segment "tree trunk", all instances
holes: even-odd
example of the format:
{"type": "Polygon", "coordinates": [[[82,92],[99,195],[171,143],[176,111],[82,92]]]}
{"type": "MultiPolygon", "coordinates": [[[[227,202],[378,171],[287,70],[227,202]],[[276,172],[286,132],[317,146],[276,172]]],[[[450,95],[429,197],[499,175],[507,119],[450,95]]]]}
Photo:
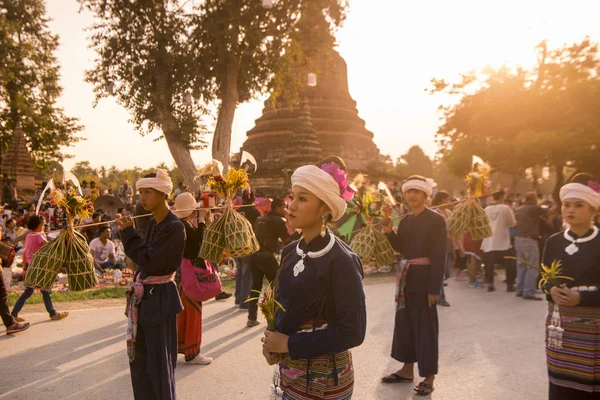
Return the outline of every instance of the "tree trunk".
{"type": "MultiPolygon", "coordinates": [[[[197,185],[194,181],[197,171],[189,149],[185,144],[173,139],[168,135],[165,135],[168,146],[177,166],[181,172],[184,178],[184,183],[189,186],[190,192],[194,194],[197,189],[197,185]]],[[[175,188],[178,182],[173,182],[175,188]]]]}
{"type": "Polygon", "coordinates": [[[236,60],[232,60],[227,67],[227,74],[218,114],[217,122],[214,134],[212,148],[212,158],[221,162],[224,168],[224,172],[227,171],[230,157],[231,139],[233,122],[239,98],[237,84],[239,64],[236,60]]]}
{"type": "Polygon", "coordinates": [[[565,181],[564,172],[564,167],[562,163],[555,163],[554,166],[556,170],[556,181],[555,186],[553,192],[553,198],[556,203],[560,206],[561,205],[560,194],[560,190],[562,186],[563,186],[565,181]]]}

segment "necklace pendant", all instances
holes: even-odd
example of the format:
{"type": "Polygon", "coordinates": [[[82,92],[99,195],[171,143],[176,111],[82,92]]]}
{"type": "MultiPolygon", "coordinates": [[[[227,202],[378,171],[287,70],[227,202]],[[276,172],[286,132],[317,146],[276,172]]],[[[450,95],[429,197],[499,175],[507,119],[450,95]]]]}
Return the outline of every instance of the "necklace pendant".
{"type": "Polygon", "coordinates": [[[293,271],[294,277],[297,277],[300,273],[304,271],[305,267],[304,265],[303,258],[297,262],[293,268],[293,271]]]}
{"type": "Polygon", "coordinates": [[[579,249],[577,245],[574,243],[571,244],[565,248],[565,252],[570,255],[572,255],[576,253],[579,249]]]}

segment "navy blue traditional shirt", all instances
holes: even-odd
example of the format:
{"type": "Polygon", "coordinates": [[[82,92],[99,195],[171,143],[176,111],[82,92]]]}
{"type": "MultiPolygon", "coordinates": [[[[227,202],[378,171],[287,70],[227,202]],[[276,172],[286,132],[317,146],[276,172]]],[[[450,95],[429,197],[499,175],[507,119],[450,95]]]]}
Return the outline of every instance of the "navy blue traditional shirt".
{"type": "MultiPolygon", "coordinates": [[[[543,254],[542,261],[545,266],[550,267],[553,261],[560,261],[562,270],[560,275],[572,278],[574,280],[560,279],[560,283],[563,283],[570,288],[578,286],[596,286],[599,290],[594,291],[580,291],[581,299],[579,306],[586,307],[600,307],[600,234],[590,241],[576,244],[579,250],[570,256],[565,250],[572,242],[564,237],[564,232],[560,232],[551,236],[546,242],[543,254]]],[[[569,230],[568,233],[574,240],[580,238],[569,230]]],[[[552,284],[547,284],[544,288],[547,293],[551,289],[552,284]]],[[[582,237],[588,237],[594,233],[591,230],[582,237]]],[[[547,296],[548,301],[552,301],[551,295],[547,296]]]]}
{"type": "Polygon", "coordinates": [[[410,260],[420,258],[427,258],[431,259],[431,265],[414,265],[408,271],[406,287],[406,292],[426,292],[433,295],[439,295],[447,256],[447,236],[445,218],[431,209],[426,208],[423,212],[418,215],[409,214],[401,220],[396,233],[392,232],[387,236],[393,248],[402,254],[403,259],[410,260]]]}
{"type": "MultiPolygon", "coordinates": [[[[170,210],[165,219],[157,224],[155,219],[151,218],[147,228],[145,240],[141,238],[133,227],[129,227],[121,232],[122,239],[126,255],[134,261],[138,267],[135,275],[141,274],[141,278],[144,279],[149,276],[159,276],[170,275],[179,269],[182,261],[186,238],[184,225],[170,210]]],[[[145,289],[139,313],[139,323],[143,325],[154,325],[163,323],[169,318],[184,310],[174,281],[168,284],[160,285],[144,285],[145,289]]]]}
{"type": "Polygon", "coordinates": [[[276,327],[278,331],[289,336],[288,345],[290,357],[294,359],[307,359],[341,352],[357,346],[363,342],[366,331],[366,305],[362,282],[363,274],[362,266],[359,258],[348,246],[329,232],[325,237],[318,236],[307,245],[304,239],[291,243],[284,248],[282,255],[282,265],[278,279],[278,300],[287,312],[279,310],[276,316],[276,327]],[[334,240],[333,247],[327,253],[315,258],[305,257],[303,270],[294,277],[294,267],[302,258],[297,251],[297,246],[306,253],[321,251],[327,247],[332,236],[334,240]],[[327,323],[327,328],[308,332],[297,332],[304,325],[309,321],[315,321],[315,326],[320,320],[327,323]]]}

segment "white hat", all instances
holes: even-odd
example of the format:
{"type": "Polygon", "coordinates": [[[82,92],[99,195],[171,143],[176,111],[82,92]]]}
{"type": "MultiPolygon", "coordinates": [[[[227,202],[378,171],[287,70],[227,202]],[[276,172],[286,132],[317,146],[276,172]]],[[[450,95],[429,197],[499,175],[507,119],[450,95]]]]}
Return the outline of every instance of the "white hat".
{"type": "Polygon", "coordinates": [[[195,209],[199,208],[200,204],[196,202],[192,194],[188,192],[184,192],[177,196],[175,200],[173,212],[178,218],[182,219],[187,217],[193,213],[195,209]],[[180,209],[182,211],[176,211],[180,209]]]}

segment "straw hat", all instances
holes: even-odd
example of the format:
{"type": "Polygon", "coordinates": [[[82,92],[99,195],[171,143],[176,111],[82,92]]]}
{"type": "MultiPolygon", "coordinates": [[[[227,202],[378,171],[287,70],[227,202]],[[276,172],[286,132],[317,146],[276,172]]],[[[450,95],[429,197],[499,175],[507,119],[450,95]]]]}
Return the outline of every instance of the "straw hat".
{"type": "Polygon", "coordinates": [[[193,213],[195,209],[199,208],[200,204],[196,202],[192,194],[187,192],[184,192],[177,196],[175,200],[173,212],[178,218],[182,219],[187,217],[193,213]],[[181,210],[183,211],[176,211],[181,210]]]}

